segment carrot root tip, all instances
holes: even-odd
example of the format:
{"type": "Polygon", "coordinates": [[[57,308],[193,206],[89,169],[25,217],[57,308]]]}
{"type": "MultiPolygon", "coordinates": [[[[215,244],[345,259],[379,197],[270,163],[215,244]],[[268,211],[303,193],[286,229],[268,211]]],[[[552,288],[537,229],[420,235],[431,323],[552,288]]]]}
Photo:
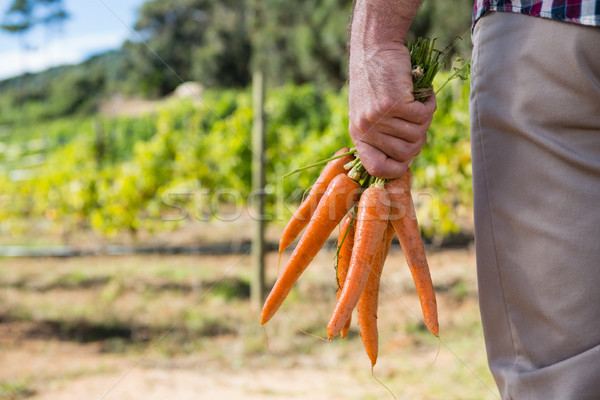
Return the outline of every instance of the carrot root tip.
{"type": "Polygon", "coordinates": [[[269,339],[265,326],[261,324],[261,328],[262,327],[264,332],[265,338],[266,349],[269,350],[269,339]]]}

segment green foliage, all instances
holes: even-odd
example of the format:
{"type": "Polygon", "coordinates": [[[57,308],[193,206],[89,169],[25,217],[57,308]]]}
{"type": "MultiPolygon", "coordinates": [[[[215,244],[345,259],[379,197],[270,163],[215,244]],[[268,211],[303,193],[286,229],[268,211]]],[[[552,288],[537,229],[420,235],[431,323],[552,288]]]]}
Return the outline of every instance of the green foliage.
{"type": "MultiPolygon", "coordinates": [[[[29,227],[67,234],[82,228],[92,228],[107,236],[119,233],[170,229],[191,220],[212,218],[233,219],[240,215],[233,212],[225,215],[220,207],[224,204],[239,210],[251,201],[251,139],[252,111],[250,94],[247,90],[206,91],[201,105],[188,100],[169,103],[158,114],[134,118],[110,118],[64,119],[30,128],[22,140],[18,130],[6,132],[0,150],[0,162],[7,167],[0,169],[0,233],[17,235],[29,227]],[[38,163],[25,163],[36,155],[38,163]]],[[[328,157],[340,148],[351,144],[347,131],[348,122],[347,93],[318,89],[313,85],[287,85],[268,91],[265,107],[267,122],[267,211],[270,222],[283,224],[319,173],[317,167],[282,180],[283,175],[294,169],[328,157]]],[[[438,96],[438,107],[426,146],[414,163],[415,189],[420,222],[427,236],[438,237],[467,227],[472,202],[468,114],[468,82],[452,81],[438,96]]]]}
{"type": "Polygon", "coordinates": [[[13,0],[10,6],[6,11],[0,28],[11,33],[23,33],[28,31],[37,25],[42,24],[46,25],[62,23],[68,18],[68,14],[64,8],[62,0],[13,0]]]}
{"type": "MultiPolygon", "coordinates": [[[[249,1],[219,0],[148,0],[141,6],[135,28],[134,40],[125,42],[121,49],[99,54],[78,65],[56,67],[40,73],[25,75],[0,82],[0,125],[23,126],[70,115],[92,115],[102,100],[115,95],[158,97],[170,94],[181,82],[193,80],[208,88],[240,88],[249,85],[252,67],[259,65],[263,68],[270,86],[277,87],[291,82],[295,84],[311,83],[323,89],[340,90],[347,80],[347,29],[351,11],[351,0],[308,0],[292,3],[282,0],[249,1]]],[[[453,2],[432,0],[423,3],[408,33],[408,41],[420,37],[437,37],[436,45],[442,48],[450,43],[449,56],[458,51],[466,57],[470,54],[469,32],[472,0],[453,2]],[[461,35],[462,40],[453,41],[461,35]]],[[[5,25],[23,26],[25,31],[35,24],[53,20],[50,15],[67,16],[60,0],[13,0],[4,18],[5,25]]]]}
{"type": "Polygon", "coordinates": [[[125,49],[132,67],[131,72],[132,79],[144,94],[157,96],[167,94],[183,81],[195,80],[207,87],[235,87],[246,86],[250,81],[252,62],[262,65],[273,84],[278,85],[291,81],[298,83],[313,82],[323,86],[340,88],[346,80],[346,31],[349,18],[351,0],[305,1],[293,4],[280,0],[257,1],[252,2],[201,0],[176,0],[168,3],[158,0],[150,0],[143,5],[134,28],[145,42],[129,42],[125,44],[125,49]]]}
{"type": "Polygon", "coordinates": [[[29,74],[0,81],[0,125],[8,125],[14,128],[24,127],[42,121],[50,120],[69,115],[89,115],[96,111],[99,102],[110,94],[128,90],[123,84],[126,66],[124,54],[119,51],[110,51],[91,58],[81,64],[56,67],[34,74],[29,74]]]}
{"type": "Polygon", "coordinates": [[[252,45],[254,62],[261,64],[271,80],[278,84],[289,82],[301,83],[312,82],[322,87],[340,89],[346,81],[346,65],[347,29],[350,18],[352,0],[309,0],[292,3],[282,0],[257,1],[256,14],[252,28],[252,45]]]}
{"type": "Polygon", "coordinates": [[[0,82],[0,125],[20,126],[70,115],[92,115],[101,101],[116,94],[147,97],[160,97],[168,94],[185,81],[197,81],[207,88],[246,87],[250,81],[252,60],[263,65],[270,86],[279,86],[288,82],[301,83],[311,82],[323,88],[341,88],[346,80],[346,28],[350,13],[350,0],[304,1],[290,6],[289,2],[274,0],[256,3],[254,13],[249,2],[204,0],[176,0],[168,2],[152,0],[143,3],[134,27],[138,37],[124,43],[121,49],[99,54],[77,65],[56,67],[36,74],[26,74],[0,82]]]}
{"type": "Polygon", "coordinates": [[[207,87],[227,87],[246,86],[250,81],[250,75],[251,39],[248,33],[247,24],[248,11],[246,2],[234,1],[220,1],[215,3],[209,16],[205,16],[202,25],[205,32],[202,41],[196,42],[190,55],[190,79],[197,80],[207,87]]]}
{"type": "Polygon", "coordinates": [[[456,0],[452,1],[438,0],[423,1],[407,35],[407,40],[413,40],[419,37],[434,37],[438,38],[437,45],[444,47],[449,46],[448,52],[451,57],[458,53],[467,58],[471,52],[470,30],[473,7],[473,0],[456,0]]]}
{"type": "Polygon", "coordinates": [[[190,72],[192,64],[192,52],[203,45],[207,28],[212,20],[212,10],[215,2],[210,0],[177,0],[166,2],[158,0],[151,0],[144,3],[140,10],[139,17],[134,27],[143,41],[136,42],[127,42],[124,47],[131,63],[132,78],[136,85],[141,89],[143,94],[154,96],[167,94],[184,80],[191,80],[190,72]]]}

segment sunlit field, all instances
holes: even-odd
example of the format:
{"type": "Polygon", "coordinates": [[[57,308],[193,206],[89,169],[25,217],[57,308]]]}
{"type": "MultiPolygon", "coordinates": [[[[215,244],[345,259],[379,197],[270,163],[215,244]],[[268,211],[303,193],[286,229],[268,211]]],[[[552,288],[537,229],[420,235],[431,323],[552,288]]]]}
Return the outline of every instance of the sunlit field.
{"type": "MultiPolygon", "coordinates": [[[[346,339],[327,341],[325,328],[336,298],[332,251],[322,251],[300,280],[278,314],[263,329],[258,322],[259,311],[252,308],[249,301],[250,257],[246,254],[221,256],[119,256],[111,257],[0,259],[0,351],[2,362],[1,399],[160,398],[285,399],[343,399],[492,399],[499,397],[487,368],[478,311],[473,252],[467,248],[430,251],[430,263],[438,298],[440,321],[440,341],[429,333],[422,322],[418,301],[401,251],[396,244],[388,258],[382,280],[379,315],[380,341],[379,360],[372,373],[355,325],[346,339]]],[[[276,254],[268,254],[268,281],[272,283],[276,275],[276,254]]]]}

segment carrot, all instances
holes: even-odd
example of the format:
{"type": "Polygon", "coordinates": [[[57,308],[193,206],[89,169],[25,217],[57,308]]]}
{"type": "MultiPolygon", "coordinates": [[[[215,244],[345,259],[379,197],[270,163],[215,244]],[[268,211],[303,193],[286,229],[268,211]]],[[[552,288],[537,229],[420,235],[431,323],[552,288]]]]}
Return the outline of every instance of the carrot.
{"type": "Polygon", "coordinates": [[[361,336],[363,344],[373,367],[377,361],[378,351],[378,339],[377,314],[380,280],[385,261],[389,252],[390,246],[395,234],[392,224],[388,222],[383,241],[381,243],[368,278],[366,286],[360,297],[357,308],[357,312],[361,336]]]}
{"type": "MultiPolygon", "coordinates": [[[[293,215],[285,228],[279,243],[279,255],[281,258],[281,253],[294,241],[299,234],[308,224],[329,184],[335,177],[341,173],[345,173],[344,165],[354,159],[354,155],[350,155],[330,161],[326,164],[307,196],[293,215]]],[[[342,148],[333,155],[334,157],[348,152],[349,148],[342,148]]]]}
{"type": "Polygon", "coordinates": [[[384,235],[389,215],[389,197],[383,187],[377,186],[371,186],[364,191],[359,202],[354,245],[349,268],[340,298],[336,305],[332,316],[327,326],[328,339],[332,338],[339,333],[355,308],[365,286],[376,254],[384,235]]]}
{"type": "Polygon", "coordinates": [[[425,323],[432,334],[438,337],[439,331],[436,297],[431,278],[425,251],[419,229],[414,206],[410,190],[412,183],[412,172],[409,168],[406,174],[401,178],[389,181],[386,185],[386,189],[390,197],[391,203],[391,210],[390,219],[397,234],[407,262],[411,272],[420,301],[425,323]]]}
{"type": "MultiPolygon", "coordinates": [[[[338,242],[337,259],[337,279],[338,283],[337,294],[337,299],[338,301],[346,278],[354,243],[354,238],[356,222],[356,217],[354,213],[349,213],[342,222],[340,226],[340,230],[338,242]]],[[[342,338],[346,337],[350,327],[351,321],[351,316],[342,329],[341,334],[342,338]]]]}
{"type": "Polygon", "coordinates": [[[289,259],[285,268],[277,280],[264,305],[261,316],[261,324],[263,325],[269,321],[276,312],[289,293],[296,281],[322,247],[332,232],[355,203],[360,193],[360,184],[343,174],[338,174],[330,183],[319,203],[314,215],[289,259]]]}
{"type": "Polygon", "coordinates": [[[346,338],[351,326],[351,320],[352,322],[351,314],[348,319],[342,328],[341,332],[340,330],[340,335],[343,339],[346,338]]]}

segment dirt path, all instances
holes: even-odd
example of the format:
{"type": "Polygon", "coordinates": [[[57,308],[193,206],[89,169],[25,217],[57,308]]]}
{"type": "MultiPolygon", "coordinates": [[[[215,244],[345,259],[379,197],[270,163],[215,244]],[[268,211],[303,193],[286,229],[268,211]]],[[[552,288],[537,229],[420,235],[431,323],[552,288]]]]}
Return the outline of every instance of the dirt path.
{"type": "Polygon", "coordinates": [[[0,357],[3,371],[0,376],[7,381],[17,381],[24,376],[35,376],[34,381],[28,382],[34,393],[3,395],[9,399],[28,398],[32,400],[131,399],[159,400],[166,399],[221,399],[225,400],[242,399],[365,399],[366,390],[373,391],[376,387],[366,387],[359,382],[350,370],[334,371],[313,366],[307,367],[300,366],[277,368],[243,368],[237,369],[219,367],[216,363],[200,364],[191,358],[159,361],[144,360],[142,356],[123,356],[100,353],[98,344],[77,344],[52,340],[38,340],[16,341],[9,346],[4,335],[5,341],[0,357]]]}
{"type": "Polygon", "coordinates": [[[131,370],[124,369],[115,374],[98,375],[80,378],[58,386],[44,395],[34,396],[31,400],[44,400],[117,399],[121,400],[136,399],[154,400],[173,399],[220,399],[224,400],[243,399],[251,400],[266,399],[301,399],[328,400],[337,398],[342,399],[365,399],[365,389],[349,376],[341,375],[326,371],[302,369],[278,370],[269,369],[244,371],[218,371],[204,372],[200,371],[142,367],[131,370]]]}

